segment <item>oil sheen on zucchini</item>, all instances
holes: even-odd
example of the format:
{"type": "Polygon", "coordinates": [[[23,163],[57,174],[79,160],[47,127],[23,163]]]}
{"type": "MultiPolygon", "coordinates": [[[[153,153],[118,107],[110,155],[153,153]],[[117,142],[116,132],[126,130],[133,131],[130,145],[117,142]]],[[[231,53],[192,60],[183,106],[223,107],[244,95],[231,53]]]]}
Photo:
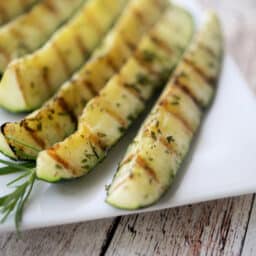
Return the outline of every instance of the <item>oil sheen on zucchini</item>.
{"type": "Polygon", "coordinates": [[[86,104],[92,97],[96,96],[110,78],[119,71],[122,66],[136,49],[138,43],[142,37],[156,22],[168,4],[168,0],[133,0],[126,8],[123,14],[113,28],[106,37],[102,44],[96,51],[88,62],[74,75],[72,79],[64,84],[59,90],[55,96],[39,109],[26,117],[20,122],[2,124],[0,138],[0,151],[10,157],[17,159],[36,159],[38,152],[51,146],[55,143],[61,141],[77,129],[78,118],[86,104]]]}
{"type": "Polygon", "coordinates": [[[109,0],[87,0],[85,4],[73,18],[64,27],[57,31],[55,35],[40,49],[33,53],[17,60],[12,61],[8,66],[3,76],[0,86],[0,105],[6,109],[15,112],[30,111],[39,107],[49,98],[53,95],[63,82],[67,80],[88,58],[120,13],[128,0],[121,0],[117,1],[109,0]]]}
{"type": "Polygon", "coordinates": [[[137,117],[145,108],[147,101],[152,95],[156,88],[164,85],[171,71],[177,64],[186,47],[189,43],[193,33],[193,21],[191,16],[183,9],[176,7],[172,7],[163,14],[158,22],[141,41],[138,48],[135,53],[122,68],[120,72],[112,78],[102,90],[99,95],[92,99],[85,108],[79,120],[78,130],[62,142],[56,144],[47,150],[40,152],[37,161],[36,173],[38,178],[51,182],[55,182],[62,179],[70,179],[79,177],[86,174],[98,163],[106,157],[108,151],[124,134],[128,128],[137,117]]]}
{"type": "Polygon", "coordinates": [[[8,22],[13,19],[17,16],[22,14],[22,13],[27,11],[31,6],[37,2],[39,2],[39,0],[28,0],[24,1],[18,0],[5,0],[0,1],[0,25],[4,24],[4,23],[8,22]]]}
{"type": "Polygon", "coordinates": [[[220,74],[223,46],[221,28],[217,17],[213,14],[209,14],[208,19],[182,60],[159,100],[149,115],[134,141],[129,147],[125,156],[119,167],[109,188],[108,189],[106,202],[115,207],[130,210],[148,206],[158,201],[162,195],[166,192],[172,183],[180,166],[190,147],[191,141],[199,126],[204,109],[210,104],[216,89],[216,83],[220,74]]]}
{"type": "MultiPolygon", "coordinates": [[[[37,49],[46,42],[54,31],[70,17],[85,0],[43,0],[34,6],[29,12],[25,13],[6,25],[0,28],[0,73],[3,73],[7,65],[13,60],[24,55],[32,52],[37,49]]],[[[1,13],[1,3],[0,5],[0,15],[1,13]]]]}

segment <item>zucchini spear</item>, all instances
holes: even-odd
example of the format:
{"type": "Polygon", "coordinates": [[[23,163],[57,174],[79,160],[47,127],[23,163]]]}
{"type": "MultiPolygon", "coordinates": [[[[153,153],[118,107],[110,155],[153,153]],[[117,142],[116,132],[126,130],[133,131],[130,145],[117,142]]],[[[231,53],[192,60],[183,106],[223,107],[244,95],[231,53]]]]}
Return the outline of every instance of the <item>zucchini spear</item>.
{"type": "Polygon", "coordinates": [[[64,84],[59,90],[56,95],[43,106],[25,118],[20,122],[2,124],[0,136],[0,151],[12,158],[17,159],[35,159],[40,151],[47,148],[69,136],[77,127],[78,118],[81,114],[83,109],[88,101],[98,93],[112,76],[119,71],[123,64],[135,50],[138,43],[142,37],[156,21],[166,7],[168,2],[167,0],[135,0],[130,2],[125,11],[103,42],[93,55],[91,59],[74,75],[72,79],[64,84]]]}
{"type": "MultiPolygon", "coordinates": [[[[3,73],[8,64],[13,60],[24,55],[32,52],[44,44],[55,30],[59,27],[74,13],[84,0],[43,0],[34,6],[29,12],[25,13],[4,26],[0,28],[0,73],[3,73]]],[[[0,4],[0,15],[1,13],[1,3],[0,4]]],[[[21,3],[24,1],[15,1],[21,3]]],[[[2,2],[10,2],[8,0],[2,2]]]]}
{"type": "Polygon", "coordinates": [[[28,0],[24,1],[18,0],[7,0],[3,1],[3,0],[0,3],[0,25],[4,24],[4,23],[8,22],[18,16],[27,11],[31,6],[37,2],[39,2],[39,0],[28,0]]]}
{"type": "Polygon", "coordinates": [[[212,13],[208,15],[208,19],[185,55],[156,105],[149,115],[134,141],[129,147],[126,154],[117,171],[111,184],[108,189],[106,202],[115,207],[130,210],[148,206],[157,202],[170,186],[173,181],[180,166],[190,147],[191,142],[194,135],[198,129],[204,109],[209,106],[214,94],[221,67],[223,46],[221,28],[217,17],[212,13]]]}
{"type": "Polygon", "coordinates": [[[41,106],[46,100],[52,96],[64,81],[65,81],[85,62],[121,12],[128,0],[121,0],[117,1],[109,0],[88,0],[78,13],[72,18],[68,24],[58,31],[43,47],[32,54],[11,62],[8,66],[3,76],[0,86],[0,105],[6,109],[15,112],[30,111],[41,106]]]}
{"type": "Polygon", "coordinates": [[[192,17],[184,10],[178,7],[169,8],[160,20],[149,33],[143,39],[135,53],[122,68],[118,75],[114,76],[107,84],[100,93],[87,104],[79,121],[78,130],[62,142],[58,143],[46,150],[40,152],[37,159],[36,174],[39,179],[51,182],[55,182],[64,179],[73,179],[84,175],[94,168],[96,164],[103,160],[106,156],[109,149],[120,139],[136,117],[144,110],[148,100],[152,95],[156,88],[164,85],[172,70],[176,65],[189,43],[193,33],[193,24],[192,17]]]}

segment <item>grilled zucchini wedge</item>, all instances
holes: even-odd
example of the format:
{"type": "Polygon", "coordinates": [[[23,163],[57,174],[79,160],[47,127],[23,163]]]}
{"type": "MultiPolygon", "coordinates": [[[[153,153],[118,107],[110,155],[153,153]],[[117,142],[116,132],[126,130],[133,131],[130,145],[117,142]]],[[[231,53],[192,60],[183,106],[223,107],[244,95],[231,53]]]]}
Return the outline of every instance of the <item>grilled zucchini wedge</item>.
{"type": "Polygon", "coordinates": [[[73,17],[69,23],[57,32],[49,42],[42,48],[32,54],[11,62],[7,68],[0,84],[0,105],[10,111],[16,112],[29,111],[39,107],[49,98],[51,97],[64,81],[65,81],[84,63],[121,12],[128,0],[111,1],[113,0],[88,0],[81,10],[73,17]]]}
{"type": "Polygon", "coordinates": [[[38,152],[51,146],[55,143],[61,141],[76,130],[78,118],[86,104],[92,97],[96,96],[110,78],[119,71],[122,66],[136,49],[137,43],[159,18],[165,8],[168,4],[168,0],[134,0],[126,7],[125,11],[116,24],[106,37],[102,44],[96,51],[88,62],[74,75],[72,79],[64,84],[59,90],[56,95],[41,108],[28,116],[20,122],[10,123],[4,124],[1,129],[2,133],[0,136],[0,150],[10,157],[17,159],[36,159],[38,152]]]}
{"type": "Polygon", "coordinates": [[[12,60],[32,52],[37,49],[46,42],[54,31],[74,13],[84,0],[43,0],[43,1],[34,6],[30,11],[17,18],[0,29],[0,73],[3,73],[7,66],[12,60]]]}
{"type": "Polygon", "coordinates": [[[24,1],[18,0],[9,0],[5,1],[1,1],[0,4],[0,25],[4,24],[4,23],[8,22],[17,16],[28,10],[31,6],[37,2],[39,1],[37,0],[28,0],[24,1]]]}
{"type": "Polygon", "coordinates": [[[78,130],[62,142],[58,143],[46,150],[39,153],[37,160],[36,174],[38,178],[51,182],[55,182],[62,179],[70,179],[79,177],[89,172],[98,163],[103,160],[109,150],[122,136],[137,116],[144,110],[147,101],[152,95],[154,91],[157,87],[163,86],[170,72],[178,62],[184,50],[190,41],[193,33],[193,21],[191,16],[184,10],[178,7],[173,7],[168,9],[158,22],[141,41],[138,48],[133,55],[122,68],[120,72],[112,78],[102,90],[99,95],[92,99],[85,108],[79,120],[78,126],[78,130]]]}
{"type": "Polygon", "coordinates": [[[106,202],[118,208],[126,209],[130,210],[148,206],[158,201],[161,196],[165,193],[170,186],[181,164],[189,149],[192,139],[200,124],[201,117],[204,109],[210,104],[216,89],[216,83],[220,72],[223,47],[221,28],[217,17],[213,14],[209,14],[208,19],[182,60],[165,90],[145,122],[134,141],[130,146],[114,177],[112,183],[108,189],[106,202]]]}

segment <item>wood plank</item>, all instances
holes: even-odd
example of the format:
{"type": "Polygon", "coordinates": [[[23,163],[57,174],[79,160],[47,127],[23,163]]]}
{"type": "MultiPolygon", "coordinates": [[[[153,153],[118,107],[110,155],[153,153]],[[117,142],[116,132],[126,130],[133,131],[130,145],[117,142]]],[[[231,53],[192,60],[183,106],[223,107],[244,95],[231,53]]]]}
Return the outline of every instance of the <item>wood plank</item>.
{"type": "Polygon", "coordinates": [[[245,200],[245,197],[240,197],[236,199],[230,199],[217,201],[180,208],[172,209],[151,214],[134,215],[128,217],[122,218],[111,244],[107,251],[107,255],[125,255],[129,250],[129,255],[136,255],[140,256],[145,255],[196,255],[239,255],[241,250],[243,238],[247,227],[247,222],[249,213],[246,209],[250,208],[251,204],[251,200],[245,200]]]}
{"type": "Polygon", "coordinates": [[[256,201],[254,196],[254,202],[251,214],[251,217],[249,222],[245,240],[244,243],[243,251],[242,252],[242,256],[255,256],[256,254],[256,247],[255,243],[256,239],[256,201]]]}
{"type": "Polygon", "coordinates": [[[91,255],[89,256],[99,255],[104,248],[105,244],[107,243],[112,231],[119,220],[118,218],[114,219],[101,220],[64,226],[60,227],[55,227],[35,230],[22,232],[20,240],[15,233],[6,234],[0,236],[0,256],[30,256],[32,255],[41,256],[49,255],[52,256],[59,255],[63,256],[74,255],[78,256],[91,255]]]}

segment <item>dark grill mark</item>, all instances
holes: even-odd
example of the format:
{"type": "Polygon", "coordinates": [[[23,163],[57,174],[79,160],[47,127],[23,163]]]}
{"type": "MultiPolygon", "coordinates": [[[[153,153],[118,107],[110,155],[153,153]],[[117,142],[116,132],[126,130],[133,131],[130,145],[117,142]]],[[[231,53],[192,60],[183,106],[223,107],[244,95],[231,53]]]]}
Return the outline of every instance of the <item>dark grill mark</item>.
{"type": "Polygon", "coordinates": [[[137,20],[139,20],[139,22],[143,25],[147,24],[147,22],[145,18],[141,12],[137,9],[134,8],[133,11],[133,13],[137,20]]]}
{"type": "Polygon", "coordinates": [[[186,120],[179,114],[174,112],[170,110],[168,106],[169,104],[170,103],[166,100],[164,100],[159,103],[161,107],[163,107],[164,110],[169,113],[173,115],[179,122],[183,124],[184,128],[191,134],[193,134],[193,130],[186,120]]]}
{"type": "Polygon", "coordinates": [[[58,103],[64,111],[64,112],[68,114],[71,120],[74,124],[77,124],[77,118],[75,114],[72,109],[71,110],[68,104],[63,97],[59,97],[56,99],[58,103]]]}
{"type": "Polygon", "coordinates": [[[87,89],[88,89],[93,96],[94,96],[98,95],[98,91],[93,84],[93,83],[88,80],[82,80],[81,82],[86,88],[87,89]]]}
{"type": "Polygon", "coordinates": [[[146,100],[141,94],[140,90],[136,88],[136,87],[131,84],[124,82],[121,78],[120,76],[118,80],[118,85],[120,85],[121,86],[131,94],[141,101],[143,102],[147,101],[146,100]]]}
{"type": "Polygon", "coordinates": [[[5,21],[9,19],[8,15],[4,7],[5,6],[0,5],[0,15],[3,21],[5,21]]]}
{"type": "Polygon", "coordinates": [[[87,49],[84,44],[82,39],[81,38],[79,34],[76,34],[74,37],[74,39],[79,50],[84,57],[87,56],[87,49]]]}
{"type": "Polygon", "coordinates": [[[137,46],[134,42],[129,41],[127,38],[125,38],[124,34],[122,34],[122,38],[124,42],[124,43],[131,52],[136,51],[134,50],[138,47],[137,46]]]}
{"type": "Polygon", "coordinates": [[[214,77],[210,77],[199,67],[192,61],[187,58],[184,58],[184,62],[192,68],[193,68],[194,71],[204,80],[209,84],[212,86],[215,86],[216,82],[216,78],[214,77]]]}
{"type": "Polygon", "coordinates": [[[0,53],[3,58],[4,56],[4,58],[6,61],[6,63],[10,62],[11,58],[10,54],[7,53],[5,49],[0,47],[0,53]]]}
{"type": "Polygon", "coordinates": [[[112,58],[110,57],[112,56],[107,56],[105,59],[108,66],[110,66],[110,68],[114,71],[112,72],[117,73],[119,70],[120,69],[118,65],[116,65],[112,58]]]}
{"type": "Polygon", "coordinates": [[[54,4],[54,1],[50,0],[46,1],[44,1],[43,4],[44,7],[50,12],[55,15],[59,14],[58,13],[58,10],[54,4]]]}
{"type": "Polygon", "coordinates": [[[218,57],[214,51],[208,46],[201,42],[200,44],[199,42],[199,48],[203,49],[203,50],[209,54],[212,58],[217,59],[218,59],[218,57]]]}
{"type": "Polygon", "coordinates": [[[18,86],[20,89],[20,91],[23,97],[23,99],[26,105],[27,101],[26,95],[23,89],[23,79],[22,81],[20,70],[18,66],[17,65],[14,69],[14,71],[17,81],[18,86]]]}
{"type": "Polygon", "coordinates": [[[143,57],[141,51],[137,51],[134,55],[135,60],[143,67],[145,68],[143,69],[146,69],[149,74],[153,75],[157,78],[158,78],[160,77],[160,73],[156,71],[150,63],[143,60],[143,57]]]}
{"type": "Polygon", "coordinates": [[[89,134],[89,139],[91,140],[93,145],[95,145],[103,151],[106,151],[108,147],[107,146],[104,142],[101,141],[99,136],[94,134],[92,131],[92,129],[89,125],[88,123],[84,123],[83,125],[84,129],[88,130],[87,131],[87,134],[89,134]]]}
{"type": "Polygon", "coordinates": [[[40,146],[41,149],[44,149],[46,146],[44,140],[38,136],[37,131],[36,131],[29,127],[26,121],[27,120],[22,120],[20,124],[20,126],[24,128],[38,146],[40,146]]]}
{"type": "Polygon", "coordinates": [[[202,104],[197,98],[190,88],[184,83],[178,78],[180,77],[176,77],[174,81],[174,85],[176,86],[185,94],[189,97],[191,98],[191,99],[198,108],[198,109],[202,110],[203,108],[202,104]]]}
{"type": "MultiPolygon", "coordinates": [[[[78,176],[77,173],[76,169],[72,166],[71,165],[70,163],[58,155],[55,149],[55,148],[52,148],[47,150],[48,155],[61,165],[68,171],[72,173],[73,176],[78,176]]],[[[56,147],[57,149],[58,148],[58,144],[57,143],[56,147]]]]}
{"type": "Polygon", "coordinates": [[[166,42],[161,39],[156,35],[153,33],[150,34],[150,39],[160,48],[169,55],[172,55],[173,54],[173,50],[166,42]]]}
{"type": "Polygon", "coordinates": [[[132,154],[125,159],[125,160],[120,163],[119,168],[120,168],[125,165],[129,163],[134,157],[134,155],[132,154]]]}
{"type": "Polygon", "coordinates": [[[64,70],[67,75],[71,73],[70,70],[70,68],[65,58],[65,54],[64,56],[58,47],[56,43],[53,43],[52,46],[54,49],[62,65],[64,70]]]}
{"type": "Polygon", "coordinates": [[[142,157],[138,156],[136,160],[136,163],[148,173],[148,175],[152,177],[155,182],[159,183],[158,177],[157,176],[155,170],[148,165],[148,164],[142,157]]]}
{"type": "Polygon", "coordinates": [[[127,121],[118,113],[112,109],[111,109],[106,106],[104,106],[104,108],[105,112],[109,114],[112,117],[123,127],[127,127],[127,121]]]}
{"type": "Polygon", "coordinates": [[[166,147],[170,153],[174,153],[177,154],[177,152],[173,144],[174,143],[169,143],[165,137],[161,135],[160,135],[159,139],[160,143],[166,147]]]}

